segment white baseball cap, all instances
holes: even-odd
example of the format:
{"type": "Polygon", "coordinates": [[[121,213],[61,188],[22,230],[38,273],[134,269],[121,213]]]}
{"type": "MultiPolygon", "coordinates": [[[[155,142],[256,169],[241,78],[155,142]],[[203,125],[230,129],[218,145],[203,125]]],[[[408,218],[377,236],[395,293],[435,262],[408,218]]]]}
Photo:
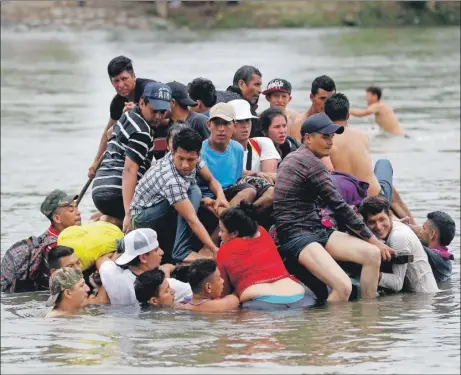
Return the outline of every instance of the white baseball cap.
{"type": "Polygon", "coordinates": [[[125,235],[123,239],[124,245],[124,251],[122,255],[114,262],[119,265],[124,265],[128,263],[138,256],[149,252],[159,247],[159,243],[157,239],[157,233],[153,229],[149,228],[141,228],[132,231],[125,235]]]}
{"type": "Polygon", "coordinates": [[[251,112],[250,104],[246,100],[240,99],[237,99],[230,101],[227,103],[232,105],[235,111],[235,119],[236,121],[249,119],[253,118],[257,118],[259,117],[253,115],[251,112]]]}

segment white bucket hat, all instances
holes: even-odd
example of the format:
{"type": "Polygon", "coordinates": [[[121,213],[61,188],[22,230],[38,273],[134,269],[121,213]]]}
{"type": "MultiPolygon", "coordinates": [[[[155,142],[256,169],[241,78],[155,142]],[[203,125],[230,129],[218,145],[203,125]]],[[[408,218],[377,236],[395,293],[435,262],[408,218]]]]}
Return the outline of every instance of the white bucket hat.
{"type": "Polygon", "coordinates": [[[234,99],[236,100],[229,101],[228,104],[230,104],[234,107],[235,113],[236,114],[235,119],[236,121],[250,119],[254,118],[258,118],[259,117],[253,115],[251,112],[250,104],[245,100],[241,99],[234,99]]]}

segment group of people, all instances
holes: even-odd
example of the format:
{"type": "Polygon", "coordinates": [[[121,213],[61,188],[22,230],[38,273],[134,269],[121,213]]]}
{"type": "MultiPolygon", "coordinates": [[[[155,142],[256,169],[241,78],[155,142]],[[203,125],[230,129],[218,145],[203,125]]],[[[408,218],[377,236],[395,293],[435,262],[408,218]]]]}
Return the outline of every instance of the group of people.
{"type": "Polygon", "coordinates": [[[241,308],[266,310],[309,307],[351,299],[354,277],[359,279],[360,298],[372,299],[383,293],[404,291],[434,293],[438,291],[437,283],[450,278],[453,255],[447,247],[455,236],[455,222],[446,212],[430,212],[424,225],[418,225],[394,186],[392,165],[388,159],[378,160],[373,168],[367,134],[348,126],[348,117],[375,114],[376,122],[387,132],[405,136],[392,109],[381,101],[382,90],[374,85],[366,89],[368,108],[364,110],[350,108],[348,98],[336,89],[335,81],[327,76],[317,77],[312,83],[309,108],[302,114],[287,108],[292,98],[292,85],[283,78],[272,79],[263,91],[262,73],[254,66],[243,66],[235,73],[232,84],[224,91],[217,90],[209,79],[195,78],[187,86],[179,82],[164,83],[136,77],[130,58],[119,56],[109,62],[108,75],[117,93],[110,104],[110,118],[103,132],[97,154],[87,174],[93,178],[92,198],[97,211],[88,224],[82,225],[76,197],[59,190],[53,191],[42,204],[41,211],[51,222],[50,228],[41,236],[18,242],[9,249],[2,260],[1,291],[50,290],[48,305],[54,307],[47,316],[58,316],[76,312],[89,303],[109,303],[115,305],[141,304],[211,312],[241,308]],[[262,93],[271,106],[259,114],[258,101],[262,93]]]}

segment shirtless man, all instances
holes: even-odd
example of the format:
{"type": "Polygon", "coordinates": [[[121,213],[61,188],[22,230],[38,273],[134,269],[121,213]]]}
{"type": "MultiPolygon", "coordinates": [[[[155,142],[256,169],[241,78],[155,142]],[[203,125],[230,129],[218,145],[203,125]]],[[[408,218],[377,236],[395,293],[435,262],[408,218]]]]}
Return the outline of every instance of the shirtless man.
{"type": "Polygon", "coordinates": [[[290,102],[292,98],[291,94],[292,90],[291,83],[284,79],[276,78],[269,82],[266,90],[261,93],[265,96],[271,107],[280,107],[286,115],[287,119],[288,135],[300,141],[300,127],[296,126],[298,121],[299,114],[295,111],[291,109],[287,108],[287,106],[290,102]]]}
{"type": "Polygon", "coordinates": [[[344,133],[335,137],[330,156],[322,159],[328,170],[347,173],[369,184],[368,192],[368,196],[373,196],[381,194],[385,195],[391,203],[391,207],[396,216],[400,218],[408,216],[413,224],[414,219],[407,207],[395,189],[392,185],[392,167],[389,161],[384,159],[378,160],[373,171],[368,136],[360,130],[351,128],[347,124],[349,116],[349,102],[346,96],[341,93],[336,93],[330,97],[325,101],[324,110],[327,115],[335,124],[344,126],[344,133]]]}
{"type": "Polygon", "coordinates": [[[298,116],[298,120],[296,125],[292,126],[291,130],[289,135],[296,139],[297,141],[301,141],[300,129],[305,120],[314,114],[324,112],[324,104],[325,100],[336,92],[336,88],[335,83],[329,76],[324,75],[316,78],[313,80],[311,87],[310,99],[312,103],[307,111],[298,116]]]}
{"type": "Polygon", "coordinates": [[[403,131],[393,110],[390,106],[380,101],[382,95],[382,91],[379,87],[371,86],[366,89],[366,100],[369,107],[365,109],[351,108],[348,113],[353,116],[362,117],[374,114],[376,123],[385,131],[392,134],[408,137],[408,135],[403,131]]]}

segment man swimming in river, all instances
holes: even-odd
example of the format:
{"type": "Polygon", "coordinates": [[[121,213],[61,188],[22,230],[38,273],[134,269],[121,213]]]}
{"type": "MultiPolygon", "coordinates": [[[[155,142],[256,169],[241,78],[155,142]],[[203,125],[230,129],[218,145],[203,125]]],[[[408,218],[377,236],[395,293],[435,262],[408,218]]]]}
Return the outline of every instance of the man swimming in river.
{"type": "Polygon", "coordinates": [[[366,89],[366,100],[369,107],[365,109],[351,108],[349,112],[351,116],[363,117],[374,114],[376,123],[385,131],[392,134],[408,137],[401,127],[397,118],[392,108],[387,104],[380,101],[382,96],[382,89],[375,86],[371,86],[366,89]]]}

